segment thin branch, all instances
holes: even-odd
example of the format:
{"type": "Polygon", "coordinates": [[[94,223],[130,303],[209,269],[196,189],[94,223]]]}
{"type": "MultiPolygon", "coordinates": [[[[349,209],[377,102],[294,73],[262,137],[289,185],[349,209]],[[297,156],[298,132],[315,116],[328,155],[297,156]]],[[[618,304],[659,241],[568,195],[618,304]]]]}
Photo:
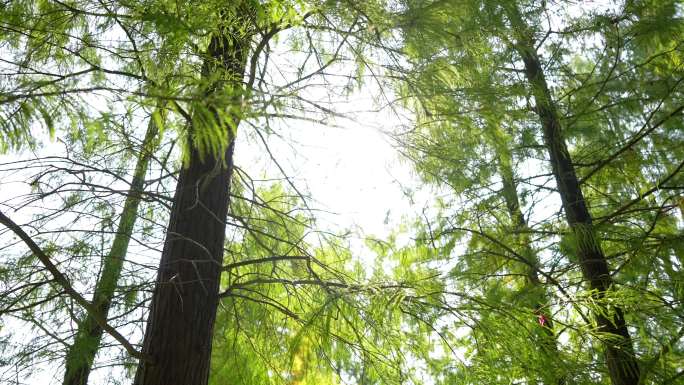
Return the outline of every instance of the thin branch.
{"type": "Polygon", "coordinates": [[[99,326],[118,341],[132,357],[151,362],[151,357],[140,352],[122,335],[106,321],[93,305],[77,292],[72,286],[67,278],[52,262],[49,257],[33,240],[21,227],[0,211],[0,222],[18,236],[28,246],[31,251],[47,269],[53,277],[55,282],[61,286],[66,294],[79,304],[96,321],[99,326]]]}

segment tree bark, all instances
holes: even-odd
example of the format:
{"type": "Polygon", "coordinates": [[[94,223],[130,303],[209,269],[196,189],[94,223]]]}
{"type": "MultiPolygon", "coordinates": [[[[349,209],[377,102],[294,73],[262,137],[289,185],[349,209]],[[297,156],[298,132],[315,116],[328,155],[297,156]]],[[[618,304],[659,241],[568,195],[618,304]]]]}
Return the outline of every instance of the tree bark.
{"type": "MultiPolygon", "coordinates": [[[[543,315],[544,309],[548,307],[548,300],[546,291],[539,277],[538,271],[539,267],[539,261],[532,247],[530,237],[526,232],[529,228],[528,223],[521,209],[513,167],[513,158],[507,143],[501,140],[503,133],[498,126],[491,129],[496,130],[494,140],[498,157],[498,170],[502,180],[502,192],[509,216],[518,235],[522,251],[521,255],[526,260],[526,276],[527,284],[533,289],[535,298],[530,304],[536,311],[543,315]]],[[[538,353],[542,361],[552,361],[558,357],[557,339],[554,332],[552,320],[547,317],[547,323],[543,326],[544,340],[538,346],[538,353]]],[[[552,372],[550,378],[545,378],[543,383],[548,384],[565,385],[565,377],[562,373],[552,372]]]]}
{"type": "Polygon", "coordinates": [[[512,162],[513,164],[513,158],[506,142],[501,138],[504,134],[500,127],[492,127],[491,130],[495,131],[493,139],[498,157],[497,165],[498,171],[502,181],[502,193],[509,217],[516,231],[520,234],[519,238],[527,264],[527,279],[528,283],[534,286],[541,285],[538,274],[538,259],[531,246],[531,242],[529,237],[525,232],[528,228],[528,224],[520,205],[512,162]]]}
{"type": "Polygon", "coordinates": [[[251,36],[246,36],[244,24],[238,15],[218,28],[211,38],[202,69],[202,78],[208,82],[204,108],[196,109],[189,130],[186,161],[179,175],[149,314],[143,345],[143,350],[154,362],[139,362],[134,385],[205,385],[208,381],[213,330],[218,302],[218,290],[223,256],[225,233],[232,170],[235,129],[240,121],[237,109],[241,102],[242,81],[251,36]],[[208,142],[206,131],[218,129],[225,133],[228,144],[220,151],[208,150],[217,143],[208,142]],[[214,105],[211,101],[224,103],[229,98],[228,108],[214,105]],[[206,118],[206,110],[213,116],[213,120],[206,118]]]}
{"type": "MultiPolygon", "coordinates": [[[[109,252],[105,258],[101,276],[96,285],[92,301],[93,306],[101,317],[106,320],[111,306],[113,297],[119,280],[133,229],[136,221],[147,168],[151,157],[159,143],[159,129],[153,117],[151,116],[131,183],[129,194],[125,200],[115,237],[109,252]]],[[[103,329],[98,323],[93,314],[88,313],[85,318],[79,324],[73,344],[68,349],[65,360],[65,373],[62,385],[87,385],[89,375],[103,335],[103,329]]],[[[158,107],[156,113],[164,114],[163,109],[158,107]]]]}
{"type": "Polygon", "coordinates": [[[507,10],[507,14],[516,35],[514,47],[523,60],[525,73],[536,105],[536,111],[542,127],[544,142],[550,158],[552,169],[560,195],[566,219],[576,239],[577,252],[584,277],[595,294],[600,309],[594,313],[605,348],[604,353],[612,385],[638,385],[640,372],[631,337],[627,328],[622,308],[615,306],[608,307],[603,303],[606,293],[613,285],[608,264],[592,223],[592,217],[589,211],[576,173],[562,133],[562,129],[556,105],[551,95],[535,46],[533,37],[519,12],[516,5],[512,4],[507,10]]]}

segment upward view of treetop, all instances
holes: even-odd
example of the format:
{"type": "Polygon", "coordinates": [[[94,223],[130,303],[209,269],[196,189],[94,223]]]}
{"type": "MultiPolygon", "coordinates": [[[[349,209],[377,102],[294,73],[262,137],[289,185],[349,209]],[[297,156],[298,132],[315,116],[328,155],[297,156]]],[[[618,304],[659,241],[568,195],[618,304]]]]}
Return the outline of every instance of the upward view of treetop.
{"type": "Polygon", "coordinates": [[[684,2],[673,0],[577,1],[495,0],[376,0],[43,1],[0,1],[0,384],[270,385],[454,385],[458,384],[643,385],[684,384],[684,2]]]}

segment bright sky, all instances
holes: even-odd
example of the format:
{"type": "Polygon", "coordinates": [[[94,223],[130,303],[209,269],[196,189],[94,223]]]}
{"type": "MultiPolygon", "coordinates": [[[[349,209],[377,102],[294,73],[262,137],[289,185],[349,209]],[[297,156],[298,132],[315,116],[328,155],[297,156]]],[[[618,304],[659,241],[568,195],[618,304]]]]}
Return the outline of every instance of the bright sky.
{"type": "MultiPolygon", "coordinates": [[[[392,146],[391,140],[385,132],[400,122],[396,119],[386,119],[382,116],[376,116],[374,120],[364,119],[362,123],[346,122],[345,127],[325,126],[299,122],[292,122],[280,132],[286,137],[285,141],[273,136],[268,144],[297,187],[309,193],[312,198],[311,207],[328,211],[320,214],[324,222],[331,227],[345,228],[358,227],[366,233],[381,236],[396,226],[401,214],[410,213],[421,204],[417,203],[412,205],[402,192],[402,188],[416,188],[418,180],[407,161],[403,160],[392,146]]],[[[264,156],[247,148],[236,147],[236,163],[242,167],[251,166],[257,176],[261,165],[258,161],[264,156]]],[[[357,99],[357,103],[364,104],[363,99],[357,99]]]]}

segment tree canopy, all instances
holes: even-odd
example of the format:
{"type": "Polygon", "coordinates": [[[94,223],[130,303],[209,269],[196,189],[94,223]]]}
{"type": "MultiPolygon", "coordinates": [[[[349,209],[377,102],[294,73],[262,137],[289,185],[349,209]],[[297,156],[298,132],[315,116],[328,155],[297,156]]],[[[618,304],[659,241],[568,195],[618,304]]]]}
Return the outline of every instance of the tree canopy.
{"type": "Polygon", "coordinates": [[[637,0],[584,2],[536,0],[282,0],[190,1],[16,0],[0,4],[0,375],[1,383],[240,385],[606,384],[617,385],[677,384],[684,381],[684,66],[684,3],[677,0],[637,0]],[[379,189],[385,200],[358,202],[341,190],[326,194],[318,187],[333,181],[351,189],[379,189]],[[372,206],[386,212],[380,232],[358,214],[372,206]],[[321,167],[335,156],[357,162],[352,174],[321,167]],[[389,184],[370,167],[373,160],[384,161],[389,184]],[[338,135],[333,150],[316,150],[327,135],[338,135]],[[355,220],[346,221],[340,207],[357,207],[355,220]],[[365,146],[380,135],[390,151],[365,146]]]}

